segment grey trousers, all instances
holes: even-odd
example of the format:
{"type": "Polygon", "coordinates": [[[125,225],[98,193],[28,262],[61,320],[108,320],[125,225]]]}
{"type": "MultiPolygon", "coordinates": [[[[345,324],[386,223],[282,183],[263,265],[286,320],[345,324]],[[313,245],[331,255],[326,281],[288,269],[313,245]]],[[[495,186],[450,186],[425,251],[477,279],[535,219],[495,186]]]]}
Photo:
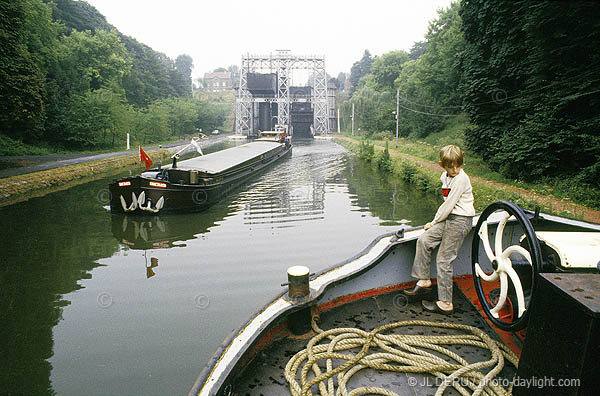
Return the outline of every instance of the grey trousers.
{"type": "Polygon", "coordinates": [[[459,250],[466,236],[472,228],[472,217],[453,215],[451,213],[445,221],[434,225],[426,231],[418,238],[415,258],[411,275],[418,279],[430,279],[430,264],[432,251],[439,245],[439,249],[436,258],[438,297],[439,301],[452,302],[452,288],[453,262],[456,258],[459,250]]]}

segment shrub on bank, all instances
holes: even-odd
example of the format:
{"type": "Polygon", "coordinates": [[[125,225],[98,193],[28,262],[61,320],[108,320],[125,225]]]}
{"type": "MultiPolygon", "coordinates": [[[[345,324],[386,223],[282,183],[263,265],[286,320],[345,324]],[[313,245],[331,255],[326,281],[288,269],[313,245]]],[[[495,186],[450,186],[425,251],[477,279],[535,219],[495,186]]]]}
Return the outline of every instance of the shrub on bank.
{"type": "Polygon", "coordinates": [[[378,169],[379,169],[384,172],[388,173],[392,172],[393,168],[393,166],[388,147],[388,141],[386,140],[385,146],[385,150],[379,152],[376,157],[376,162],[378,169]]]}
{"type": "Polygon", "coordinates": [[[363,138],[360,142],[358,148],[358,152],[357,154],[359,158],[367,162],[371,162],[373,158],[374,154],[374,145],[369,143],[369,141],[363,138]]]}

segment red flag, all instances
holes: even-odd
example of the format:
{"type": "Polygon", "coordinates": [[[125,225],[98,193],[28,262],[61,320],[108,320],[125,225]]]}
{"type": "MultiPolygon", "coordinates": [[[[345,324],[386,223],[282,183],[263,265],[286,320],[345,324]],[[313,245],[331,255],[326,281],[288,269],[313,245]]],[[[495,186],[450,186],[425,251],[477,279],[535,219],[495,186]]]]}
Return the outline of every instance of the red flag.
{"type": "Polygon", "coordinates": [[[150,167],[153,163],[149,156],[145,153],[141,147],[140,145],[139,147],[140,161],[144,162],[145,164],[146,170],[149,170],[150,168],[150,167]]]}

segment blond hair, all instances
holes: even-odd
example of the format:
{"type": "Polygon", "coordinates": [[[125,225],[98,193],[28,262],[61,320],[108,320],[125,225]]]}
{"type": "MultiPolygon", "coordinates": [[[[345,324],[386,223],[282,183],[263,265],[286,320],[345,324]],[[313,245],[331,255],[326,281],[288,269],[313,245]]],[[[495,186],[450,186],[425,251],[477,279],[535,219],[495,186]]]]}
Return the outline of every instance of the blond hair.
{"type": "Polygon", "coordinates": [[[458,146],[454,145],[448,145],[443,147],[440,151],[440,161],[444,167],[450,167],[454,166],[461,167],[463,164],[464,158],[464,154],[462,150],[458,146]]]}

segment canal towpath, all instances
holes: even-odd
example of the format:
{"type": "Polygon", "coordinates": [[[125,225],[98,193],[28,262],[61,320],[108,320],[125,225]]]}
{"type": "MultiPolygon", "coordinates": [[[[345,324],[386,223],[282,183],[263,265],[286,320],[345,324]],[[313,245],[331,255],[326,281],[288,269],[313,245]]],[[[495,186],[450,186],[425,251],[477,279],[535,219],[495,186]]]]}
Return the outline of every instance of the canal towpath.
{"type": "MultiPolygon", "coordinates": [[[[40,196],[57,189],[67,188],[73,183],[77,184],[96,175],[114,171],[121,168],[140,165],[138,148],[132,150],[94,154],[76,154],[33,156],[0,157],[0,162],[6,162],[17,163],[17,166],[4,169],[0,169],[0,206],[8,205],[25,200],[33,196],[40,196]]],[[[175,142],[151,147],[144,147],[144,149],[155,162],[167,159],[170,155],[186,145],[188,141],[183,140],[175,142]]],[[[200,140],[199,144],[202,148],[222,142],[227,139],[227,135],[219,135],[200,140]]]]}
{"type": "MultiPolygon", "coordinates": [[[[138,148],[130,150],[95,154],[67,154],[45,155],[6,156],[0,156],[0,163],[7,163],[16,164],[16,166],[4,169],[0,169],[0,179],[41,171],[58,168],[64,166],[100,160],[128,155],[133,155],[138,153],[138,148]]],[[[182,140],[173,143],[144,148],[148,151],[162,148],[166,149],[179,148],[187,143],[182,140]]],[[[216,142],[212,139],[211,143],[216,142]]]]}

